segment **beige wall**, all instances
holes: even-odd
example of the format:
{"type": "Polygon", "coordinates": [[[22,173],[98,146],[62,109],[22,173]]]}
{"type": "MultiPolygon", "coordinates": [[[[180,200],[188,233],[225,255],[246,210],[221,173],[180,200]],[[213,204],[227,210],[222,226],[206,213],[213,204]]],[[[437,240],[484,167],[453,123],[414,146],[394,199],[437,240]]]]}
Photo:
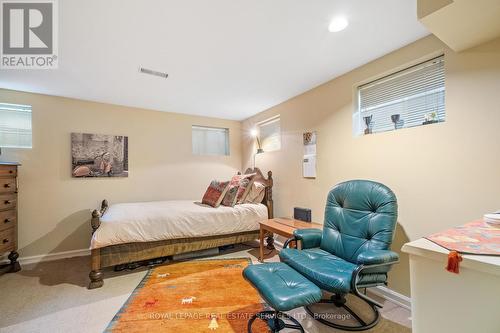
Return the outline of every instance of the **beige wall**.
{"type": "MultiPolygon", "coordinates": [[[[500,208],[500,158],[499,151],[500,133],[497,127],[500,121],[500,39],[457,54],[449,50],[436,37],[425,38],[240,123],[216,119],[179,115],[28,93],[0,90],[0,102],[27,104],[33,105],[33,150],[4,149],[0,160],[17,160],[24,165],[20,168],[19,219],[19,241],[21,256],[28,256],[87,248],[90,238],[89,213],[105,197],[112,203],[164,199],[199,198],[212,178],[228,177],[241,168],[252,165],[252,141],[248,132],[255,122],[281,114],[282,150],[257,156],[257,165],[265,171],[272,170],[275,178],[275,216],[291,216],[293,206],[311,207],[314,221],[321,222],[326,195],[331,186],[341,181],[356,178],[372,179],[386,184],[396,192],[400,204],[399,223],[393,249],[399,250],[403,243],[481,216],[485,212],[500,208]],[[443,51],[446,55],[446,102],[447,118],[445,123],[361,137],[352,137],[353,95],[358,84],[443,51]],[[71,179],[70,132],[83,132],[128,135],[130,177],[121,179],[71,179]],[[230,127],[231,157],[192,156],[191,151],[191,124],[230,127]],[[318,177],[314,180],[301,178],[302,132],[310,130],[318,131],[318,177]]],[[[391,273],[390,287],[404,294],[409,295],[408,259],[402,254],[402,261],[391,273]]]]}
{"type": "Polygon", "coordinates": [[[4,90],[0,90],[0,102],[28,104],[33,106],[33,149],[2,149],[1,161],[15,160],[22,163],[19,173],[19,244],[21,256],[29,256],[88,248],[91,230],[89,224],[90,210],[97,207],[102,199],[107,198],[109,203],[169,199],[200,199],[212,178],[228,178],[241,168],[240,122],[152,111],[50,96],[4,90]],[[70,132],[129,135],[129,178],[76,179],[71,178],[70,132]],[[230,128],[230,156],[192,156],[191,151],[191,128],[193,124],[230,128]]]}
{"type": "MultiPolygon", "coordinates": [[[[429,36],[253,117],[243,122],[243,166],[252,165],[252,141],[247,132],[254,123],[277,114],[281,114],[282,150],[257,155],[257,166],[272,170],[275,178],[275,216],[291,216],[293,206],[311,207],[313,212],[313,220],[321,222],[327,193],[334,184],[349,179],[370,179],[384,183],[394,190],[399,200],[399,223],[393,248],[398,251],[405,242],[481,217],[483,213],[500,208],[500,93],[500,39],[458,54],[446,48],[437,38],[429,36]],[[356,85],[441,51],[446,53],[446,123],[400,130],[354,138],[352,132],[353,97],[356,85]],[[318,177],[313,180],[301,178],[302,132],[311,130],[318,131],[318,177]]],[[[402,254],[402,262],[395,267],[390,277],[389,287],[409,296],[408,257],[402,254]]]]}

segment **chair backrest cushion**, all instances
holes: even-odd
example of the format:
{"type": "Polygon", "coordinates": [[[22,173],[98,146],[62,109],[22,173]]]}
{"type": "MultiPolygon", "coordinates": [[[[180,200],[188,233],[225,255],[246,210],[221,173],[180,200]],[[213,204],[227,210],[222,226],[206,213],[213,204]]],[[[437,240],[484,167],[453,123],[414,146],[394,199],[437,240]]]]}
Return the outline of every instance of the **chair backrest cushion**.
{"type": "Polygon", "coordinates": [[[355,263],[359,253],[371,249],[387,250],[392,242],[397,219],[397,201],[394,193],[386,186],[376,182],[365,180],[353,180],[338,184],[328,194],[325,212],[323,235],[320,248],[348,261],[355,263]]]}

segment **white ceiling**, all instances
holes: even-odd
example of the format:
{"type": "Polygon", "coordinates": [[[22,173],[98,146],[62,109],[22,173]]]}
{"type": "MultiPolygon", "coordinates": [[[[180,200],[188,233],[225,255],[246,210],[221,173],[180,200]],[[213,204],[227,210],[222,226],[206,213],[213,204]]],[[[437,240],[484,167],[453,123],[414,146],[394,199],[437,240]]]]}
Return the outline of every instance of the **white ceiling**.
{"type": "Polygon", "coordinates": [[[425,28],[416,19],[416,0],[164,0],[59,0],[59,70],[0,70],[0,87],[13,89],[165,111],[241,120],[273,106],[428,34],[425,28]],[[339,14],[346,15],[351,23],[346,30],[338,33],[328,33],[329,20],[339,14]],[[169,78],[165,79],[138,73],[140,66],[169,73],[169,78]]]}

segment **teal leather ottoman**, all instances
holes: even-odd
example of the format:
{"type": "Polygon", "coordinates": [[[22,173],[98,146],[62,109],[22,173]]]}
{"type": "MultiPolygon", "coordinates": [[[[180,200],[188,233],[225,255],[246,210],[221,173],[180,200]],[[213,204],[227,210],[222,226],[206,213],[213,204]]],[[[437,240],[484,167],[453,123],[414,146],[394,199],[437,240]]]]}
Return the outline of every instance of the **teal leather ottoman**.
{"type": "Polygon", "coordinates": [[[244,278],[251,283],[268,305],[274,309],[274,311],[263,311],[258,313],[251,318],[248,323],[248,333],[252,333],[252,323],[258,318],[267,322],[271,332],[278,332],[285,328],[292,328],[304,332],[303,328],[296,319],[282,312],[288,311],[296,308],[313,304],[321,301],[322,292],[317,286],[308,280],[289,266],[280,262],[255,265],[251,265],[244,269],[243,274],[244,278]],[[293,324],[286,323],[285,320],[292,322],[293,324]]]}

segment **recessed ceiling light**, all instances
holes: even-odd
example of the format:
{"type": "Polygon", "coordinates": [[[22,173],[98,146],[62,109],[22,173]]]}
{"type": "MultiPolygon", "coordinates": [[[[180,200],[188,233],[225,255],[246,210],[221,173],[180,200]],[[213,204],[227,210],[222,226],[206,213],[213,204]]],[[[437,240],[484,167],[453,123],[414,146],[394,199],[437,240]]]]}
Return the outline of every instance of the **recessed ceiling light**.
{"type": "Polygon", "coordinates": [[[168,74],[163,72],[153,70],[141,67],[140,66],[139,71],[142,73],[157,76],[165,78],[169,77],[168,76],[168,74]]]}
{"type": "Polygon", "coordinates": [[[346,18],[343,16],[337,16],[332,19],[328,28],[329,31],[332,32],[338,32],[344,30],[348,25],[349,24],[347,18],[346,18]]]}

